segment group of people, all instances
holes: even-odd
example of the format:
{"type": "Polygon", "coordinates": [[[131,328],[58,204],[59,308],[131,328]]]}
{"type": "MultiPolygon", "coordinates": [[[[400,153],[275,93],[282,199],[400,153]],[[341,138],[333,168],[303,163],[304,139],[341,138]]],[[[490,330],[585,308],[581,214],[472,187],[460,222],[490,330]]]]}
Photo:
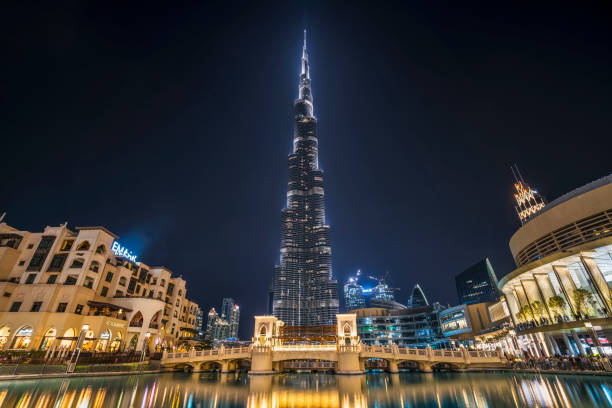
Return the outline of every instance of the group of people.
{"type": "Polygon", "coordinates": [[[535,358],[533,357],[528,357],[524,360],[516,360],[512,362],[512,367],[518,369],[560,370],[575,371],[577,370],[590,371],[604,371],[603,359],[608,358],[604,356],[591,356],[587,357],[581,356],[568,356],[554,355],[556,356],[535,358]]]}

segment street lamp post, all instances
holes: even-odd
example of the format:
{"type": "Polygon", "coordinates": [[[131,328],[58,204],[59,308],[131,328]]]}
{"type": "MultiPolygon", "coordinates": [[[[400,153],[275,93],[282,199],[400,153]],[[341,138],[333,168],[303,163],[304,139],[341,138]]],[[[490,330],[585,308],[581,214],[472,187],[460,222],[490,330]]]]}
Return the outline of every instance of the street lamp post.
{"type": "Polygon", "coordinates": [[[139,367],[139,371],[142,371],[142,368],[144,360],[145,354],[148,344],[148,340],[151,334],[148,331],[146,334],[145,332],[145,337],[143,341],[143,345],[141,354],[140,358],[139,367]]]}
{"type": "Polygon", "coordinates": [[[81,351],[81,348],[88,330],[89,330],[89,326],[86,324],[82,326],[82,329],[79,334],[75,348],[72,353],[67,369],[67,373],[73,373],[76,367],[77,362],[81,351]]]}

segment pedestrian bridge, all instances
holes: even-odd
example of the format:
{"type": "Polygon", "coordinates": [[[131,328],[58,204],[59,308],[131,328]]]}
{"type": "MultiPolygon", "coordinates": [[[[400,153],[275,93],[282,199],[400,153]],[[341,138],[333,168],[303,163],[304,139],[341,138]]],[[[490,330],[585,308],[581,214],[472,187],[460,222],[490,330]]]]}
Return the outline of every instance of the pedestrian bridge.
{"type": "Polygon", "coordinates": [[[160,363],[166,367],[181,368],[191,371],[198,371],[217,366],[224,372],[230,372],[236,370],[240,362],[245,360],[251,363],[251,374],[271,374],[281,371],[281,362],[291,362],[297,360],[314,360],[337,363],[331,366],[322,363],[313,367],[335,367],[338,374],[357,374],[365,372],[365,360],[373,359],[386,360],[390,373],[398,372],[400,363],[415,362],[420,371],[431,372],[436,365],[444,364],[456,369],[463,369],[471,367],[501,367],[506,365],[506,359],[498,351],[441,350],[394,347],[382,347],[359,345],[308,345],[262,346],[252,345],[248,347],[228,348],[164,354],[160,363]]]}
{"type": "Polygon", "coordinates": [[[249,362],[252,374],[272,374],[282,371],[283,362],[287,362],[295,368],[295,361],[318,361],[322,363],[312,365],[313,368],[334,368],[337,374],[362,374],[365,370],[365,361],[372,359],[385,360],[390,373],[399,372],[399,365],[406,362],[414,363],[422,372],[431,372],[435,366],[443,364],[455,369],[463,369],[473,367],[502,367],[506,365],[506,360],[500,351],[471,351],[463,348],[455,350],[442,350],[406,348],[396,346],[384,347],[362,345],[357,334],[356,314],[338,314],[335,339],[333,343],[327,342],[320,344],[288,344],[281,334],[282,322],[272,316],[256,316],[253,343],[248,347],[224,348],[209,350],[171,353],[163,352],[161,366],[192,371],[206,370],[215,367],[220,367],[221,372],[235,371],[243,360],[249,362]]]}

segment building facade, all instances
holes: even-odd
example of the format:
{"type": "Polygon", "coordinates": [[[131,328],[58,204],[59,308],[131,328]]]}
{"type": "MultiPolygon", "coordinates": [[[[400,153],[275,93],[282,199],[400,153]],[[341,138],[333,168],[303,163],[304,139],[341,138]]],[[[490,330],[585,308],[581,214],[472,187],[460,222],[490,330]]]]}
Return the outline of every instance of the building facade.
{"type": "Polygon", "coordinates": [[[488,258],[485,258],[467,269],[455,277],[456,287],[460,304],[472,304],[488,302],[494,302],[498,300],[501,294],[498,288],[498,280],[488,258]]]}
{"type": "Polygon", "coordinates": [[[344,290],[345,310],[349,310],[358,309],[366,307],[365,298],[363,294],[363,288],[354,277],[350,277],[347,281],[344,286],[344,290]]]}
{"type": "Polygon", "coordinates": [[[325,325],[335,324],[339,307],[337,282],[332,277],[330,228],[326,223],[323,182],[324,178],[323,171],[319,168],[318,151],[317,121],[314,115],[306,40],[305,32],[302,56],[302,68],[299,80],[299,95],[294,104],[294,127],[293,150],[288,159],[288,176],[287,203],[281,214],[281,238],[280,261],[275,268],[273,283],[273,314],[288,326],[325,325]]]}
{"type": "Polygon", "coordinates": [[[142,350],[146,343],[148,350],[175,349],[187,347],[195,336],[197,305],[186,297],[186,283],[182,278],[172,277],[171,271],[164,267],[150,267],[143,263],[135,261],[135,257],[117,244],[118,237],[103,227],[78,227],[73,232],[65,224],[56,227],[48,226],[39,234],[18,230],[0,222],[0,291],[3,295],[0,299],[0,349],[44,350],[50,347],[73,348],[81,331],[85,331],[84,351],[142,350]]]}
{"type": "Polygon", "coordinates": [[[349,311],[357,315],[357,326],[360,339],[363,344],[379,346],[389,346],[394,344],[401,347],[422,348],[429,346],[433,348],[443,348],[449,345],[449,341],[441,334],[438,316],[441,309],[439,305],[418,307],[408,309],[392,310],[381,308],[366,308],[349,311]]]}
{"type": "Polygon", "coordinates": [[[523,351],[532,356],[543,356],[554,354],[584,355],[589,354],[612,354],[610,343],[612,339],[612,300],[611,296],[612,278],[612,174],[575,190],[549,203],[528,219],[510,239],[510,248],[518,268],[500,280],[499,285],[506,299],[516,330],[518,345],[523,351]]]}

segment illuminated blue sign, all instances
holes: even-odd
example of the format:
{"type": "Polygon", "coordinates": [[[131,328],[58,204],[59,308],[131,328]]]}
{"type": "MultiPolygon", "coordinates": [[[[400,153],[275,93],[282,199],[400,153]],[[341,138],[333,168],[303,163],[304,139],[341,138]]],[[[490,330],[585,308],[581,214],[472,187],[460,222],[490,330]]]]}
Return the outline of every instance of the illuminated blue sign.
{"type": "Polygon", "coordinates": [[[111,249],[112,249],[113,253],[117,256],[126,258],[134,262],[136,261],[137,256],[130,251],[126,248],[122,246],[116,241],[114,241],[111,249]]]}

